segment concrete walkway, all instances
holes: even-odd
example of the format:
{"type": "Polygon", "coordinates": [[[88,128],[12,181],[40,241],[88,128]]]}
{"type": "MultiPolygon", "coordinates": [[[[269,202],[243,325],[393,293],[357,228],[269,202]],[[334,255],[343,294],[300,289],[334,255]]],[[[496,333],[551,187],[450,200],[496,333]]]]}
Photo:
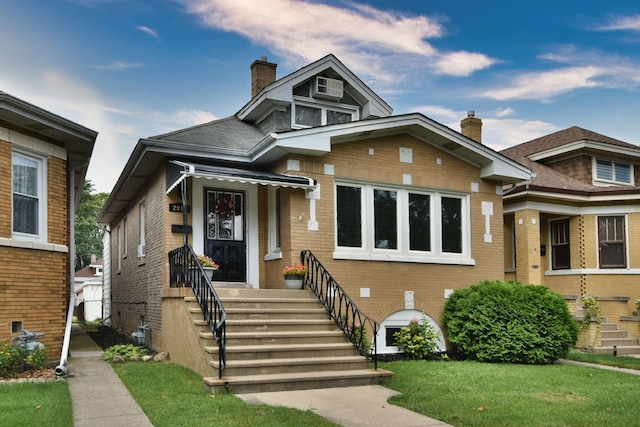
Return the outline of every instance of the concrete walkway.
{"type": "Polygon", "coordinates": [[[248,403],[257,404],[267,404],[273,406],[282,406],[311,411],[344,427],[394,427],[398,426],[407,427],[442,427],[450,425],[395,405],[389,404],[386,400],[399,393],[386,387],[375,385],[368,386],[347,387],[324,389],[238,394],[239,398],[248,403]]]}
{"type": "Polygon", "coordinates": [[[102,351],[89,336],[75,324],[71,333],[70,349],[70,356],[68,360],[68,375],[67,380],[71,396],[73,408],[74,427],[122,427],[120,426],[152,427],[151,423],[108,362],[102,360],[102,351]]]}

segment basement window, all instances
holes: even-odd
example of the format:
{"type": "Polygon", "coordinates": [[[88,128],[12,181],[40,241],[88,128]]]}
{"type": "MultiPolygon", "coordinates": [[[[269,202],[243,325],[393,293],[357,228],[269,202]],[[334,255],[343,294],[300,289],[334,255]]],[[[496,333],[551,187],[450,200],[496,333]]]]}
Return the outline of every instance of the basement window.
{"type": "Polygon", "coordinates": [[[11,326],[11,333],[14,334],[22,334],[23,332],[23,322],[21,321],[12,321],[11,326]]]}

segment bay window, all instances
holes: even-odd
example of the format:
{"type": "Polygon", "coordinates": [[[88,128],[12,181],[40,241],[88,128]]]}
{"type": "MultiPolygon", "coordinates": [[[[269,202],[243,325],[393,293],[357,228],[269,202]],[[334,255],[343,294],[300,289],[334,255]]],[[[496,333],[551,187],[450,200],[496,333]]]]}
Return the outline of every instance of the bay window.
{"type": "Polygon", "coordinates": [[[416,262],[473,263],[470,259],[469,212],[468,196],[403,188],[385,188],[381,186],[366,184],[337,184],[336,189],[336,249],[334,254],[336,258],[352,259],[391,260],[416,262]]]}

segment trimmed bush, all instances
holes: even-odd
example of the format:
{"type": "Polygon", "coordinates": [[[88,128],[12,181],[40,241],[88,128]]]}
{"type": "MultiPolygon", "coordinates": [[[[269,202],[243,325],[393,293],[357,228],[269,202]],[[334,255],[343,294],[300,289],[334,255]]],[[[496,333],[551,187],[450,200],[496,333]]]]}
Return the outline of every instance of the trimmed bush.
{"type": "Polygon", "coordinates": [[[467,288],[455,291],[446,303],[443,320],[448,329],[448,338],[463,356],[483,362],[502,363],[547,364],[566,356],[577,340],[578,328],[563,298],[559,295],[542,286],[496,281],[485,281],[467,288]]]}

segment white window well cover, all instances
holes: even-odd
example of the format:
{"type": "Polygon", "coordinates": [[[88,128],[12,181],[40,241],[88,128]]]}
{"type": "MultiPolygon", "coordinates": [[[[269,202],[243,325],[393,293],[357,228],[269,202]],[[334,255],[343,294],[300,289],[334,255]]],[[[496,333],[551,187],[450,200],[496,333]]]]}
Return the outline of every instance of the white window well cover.
{"type": "Polygon", "coordinates": [[[183,162],[174,160],[169,162],[167,168],[167,194],[171,192],[182,180],[188,177],[211,179],[222,181],[267,185],[282,187],[286,187],[307,189],[316,187],[316,181],[310,177],[288,175],[252,170],[183,162]]]}

